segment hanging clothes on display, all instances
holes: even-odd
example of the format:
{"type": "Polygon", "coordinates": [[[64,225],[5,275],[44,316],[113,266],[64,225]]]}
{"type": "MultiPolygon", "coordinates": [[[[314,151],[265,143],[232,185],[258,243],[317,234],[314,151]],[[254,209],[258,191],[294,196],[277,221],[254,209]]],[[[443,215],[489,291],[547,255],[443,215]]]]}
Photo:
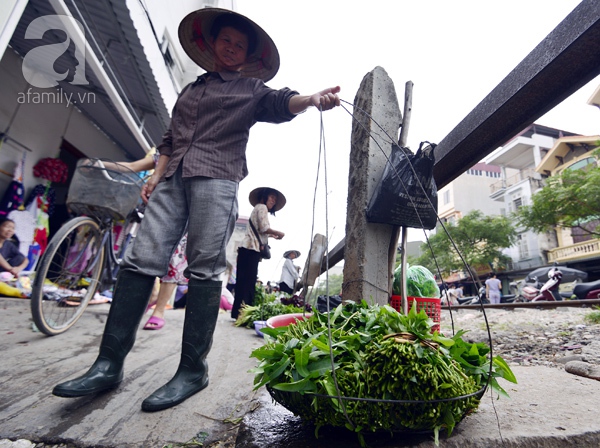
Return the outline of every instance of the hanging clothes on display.
{"type": "Polygon", "coordinates": [[[24,209],[24,188],[23,181],[26,152],[22,157],[15,169],[12,183],[10,184],[0,205],[1,209],[0,218],[5,217],[15,222],[15,234],[19,241],[19,250],[24,256],[28,256],[29,252],[29,248],[33,241],[33,237],[35,228],[35,221],[33,215],[28,211],[24,209]]]}
{"type": "Polygon", "coordinates": [[[43,158],[36,163],[33,169],[33,175],[46,180],[46,184],[36,186],[30,195],[25,205],[27,209],[33,213],[36,223],[36,227],[34,235],[34,242],[40,245],[40,254],[43,254],[48,244],[48,238],[50,230],[49,225],[49,218],[54,211],[56,191],[51,187],[51,182],[58,183],[63,183],[67,182],[68,176],[68,168],[65,162],[57,158],[43,158]]]}
{"type": "Polygon", "coordinates": [[[55,196],[55,191],[50,185],[50,181],[48,181],[46,186],[41,184],[36,186],[26,201],[25,209],[32,214],[35,224],[35,228],[33,241],[39,245],[40,249],[39,255],[43,254],[48,244],[49,226],[49,217],[54,210],[55,196]]]}
{"type": "Polygon", "coordinates": [[[12,210],[16,210],[23,204],[24,200],[23,172],[25,161],[25,152],[23,156],[15,168],[13,179],[7,188],[1,201],[0,202],[0,218],[6,217],[12,210]]]}

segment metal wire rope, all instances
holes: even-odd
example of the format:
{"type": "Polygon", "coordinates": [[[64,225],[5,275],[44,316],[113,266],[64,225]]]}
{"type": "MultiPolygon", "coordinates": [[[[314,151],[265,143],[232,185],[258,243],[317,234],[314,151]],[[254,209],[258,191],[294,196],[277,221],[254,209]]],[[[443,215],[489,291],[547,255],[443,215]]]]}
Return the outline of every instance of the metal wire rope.
{"type": "Polygon", "coordinates": [[[329,295],[329,278],[328,274],[329,264],[328,249],[329,235],[328,231],[329,225],[328,221],[327,176],[326,150],[322,107],[319,106],[320,125],[319,138],[319,154],[317,166],[317,173],[313,198],[313,207],[310,242],[309,261],[306,279],[310,273],[310,260],[312,249],[312,243],[314,235],[316,200],[321,162],[321,155],[323,159],[324,173],[325,199],[325,236],[326,242],[325,251],[326,255],[325,259],[326,267],[325,292],[327,299],[326,303],[327,307],[328,332],[329,354],[332,367],[332,377],[337,395],[338,401],[344,416],[354,431],[355,425],[348,415],[344,401],[344,397],[342,397],[334,366],[335,362],[333,351],[332,336],[331,329],[329,295]]]}
{"type": "MultiPolygon", "coordinates": [[[[488,379],[485,385],[478,391],[471,395],[476,395],[484,392],[490,386],[493,369],[493,346],[489,322],[482,301],[480,300],[480,307],[485,321],[489,343],[489,359],[490,363],[488,379]]],[[[370,131],[342,104],[342,108],[366,131],[376,144],[386,159],[386,163],[388,163],[400,181],[405,191],[407,191],[406,187],[395,168],[390,162],[389,158],[377,140],[373,137],[373,133],[370,131]]],[[[475,279],[473,273],[444,224],[440,219],[436,212],[437,219],[450,241],[453,247],[469,273],[471,279],[475,279]]],[[[341,102],[345,103],[360,111],[370,119],[388,138],[391,144],[396,142],[370,114],[358,106],[342,99],[341,102]]],[[[428,238],[425,234],[427,244],[429,248],[438,272],[441,278],[441,270],[428,238]]],[[[409,165],[420,188],[424,192],[425,190],[409,160],[409,165]]],[[[449,307],[453,333],[455,333],[454,324],[451,307],[449,307]]],[[[352,282],[367,281],[362,279],[345,282],[342,285],[346,285],[352,282]]],[[[499,426],[499,420],[495,406],[493,406],[497,422],[499,426]]],[[[429,198],[425,195],[433,210],[434,207],[429,198]]],[[[415,203],[409,195],[411,203],[416,210],[415,203]]],[[[448,399],[448,401],[461,399],[463,397],[456,397],[452,399],[448,399]]],[[[420,223],[423,223],[417,211],[417,217],[420,223]]],[[[499,427],[500,437],[504,444],[501,432],[499,427]]],[[[326,303],[329,307],[329,298],[326,303]]],[[[406,400],[400,400],[397,402],[402,402],[406,400]]],[[[383,288],[376,288],[381,290],[383,288]]]]}
{"type": "MultiPolygon", "coordinates": [[[[374,141],[386,159],[386,163],[388,163],[402,185],[405,191],[408,191],[404,183],[395,168],[390,162],[389,158],[377,140],[373,136],[371,132],[357,119],[352,112],[342,105],[343,109],[355,119],[374,141]]],[[[469,266],[452,238],[443,222],[439,218],[436,211],[437,219],[450,241],[453,247],[469,273],[472,279],[475,278],[470,266],[469,266]]],[[[355,108],[368,117],[389,139],[389,143],[395,143],[394,139],[388,134],[370,114],[361,108],[342,99],[341,101],[355,108]]],[[[493,357],[493,347],[489,323],[481,300],[480,305],[486,324],[490,349],[490,361],[493,357]]],[[[426,234],[426,243],[429,248],[435,264],[438,274],[441,278],[441,271],[439,264],[426,234]]],[[[408,164],[412,170],[417,183],[423,192],[426,192],[418,177],[410,160],[408,160],[408,164]]],[[[452,318],[452,311],[450,307],[451,320],[454,333],[454,322],[452,318]]],[[[435,209],[429,198],[425,195],[432,209],[435,209]]],[[[411,197],[409,196],[412,205],[417,210],[416,205],[411,197]]],[[[423,223],[417,211],[417,217],[420,223],[423,223]]],[[[490,377],[491,379],[492,366],[490,362],[490,377]]],[[[362,281],[360,279],[352,281],[362,281]]],[[[488,386],[490,380],[488,377],[488,386]]],[[[345,281],[343,284],[347,284],[345,281]]]]}
{"type": "MultiPolygon", "coordinates": [[[[477,391],[470,394],[450,398],[433,400],[390,400],[353,397],[342,397],[334,368],[332,371],[332,376],[337,394],[337,398],[346,419],[354,430],[355,426],[347,413],[344,400],[383,403],[431,403],[455,401],[483,394],[490,384],[492,371],[492,361],[493,357],[491,335],[485,309],[481,306],[486,324],[490,347],[490,374],[485,385],[477,391]]],[[[323,156],[325,192],[325,204],[326,238],[328,244],[328,214],[326,148],[322,111],[320,107],[320,133],[319,156],[317,167],[317,173],[313,198],[313,217],[311,231],[311,248],[314,231],[316,200],[321,162],[321,155],[323,156]]],[[[326,286],[325,290],[327,299],[328,340],[330,349],[329,353],[332,367],[335,363],[332,347],[333,343],[331,330],[328,273],[329,266],[328,247],[326,244],[325,270],[326,274],[326,286]]],[[[391,163],[388,156],[369,130],[342,104],[343,109],[357,121],[375,142],[386,158],[387,163],[391,163]]],[[[435,214],[459,256],[471,274],[472,272],[439,217],[435,214]]],[[[393,140],[389,135],[367,112],[344,100],[340,100],[345,103],[351,105],[362,112],[375,124],[379,127],[392,144],[393,140]]],[[[426,235],[427,242],[432,254],[438,273],[441,270],[426,235]]],[[[425,191],[410,161],[408,162],[420,188],[425,191]]],[[[362,279],[358,279],[342,283],[346,285],[352,282],[367,281],[362,279]]],[[[405,186],[394,167],[390,165],[406,190],[405,186]]],[[[318,394],[311,394],[318,397],[333,398],[328,395],[318,394]]],[[[380,290],[385,291],[368,281],[366,282],[380,290]]],[[[451,309],[452,328],[454,333],[454,323],[452,317],[451,309]]],[[[417,212],[418,219],[422,223],[421,218],[417,212]]],[[[415,206],[414,201],[410,198],[412,205],[415,206]]],[[[430,200],[430,207],[434,208],[430,200]]]]}

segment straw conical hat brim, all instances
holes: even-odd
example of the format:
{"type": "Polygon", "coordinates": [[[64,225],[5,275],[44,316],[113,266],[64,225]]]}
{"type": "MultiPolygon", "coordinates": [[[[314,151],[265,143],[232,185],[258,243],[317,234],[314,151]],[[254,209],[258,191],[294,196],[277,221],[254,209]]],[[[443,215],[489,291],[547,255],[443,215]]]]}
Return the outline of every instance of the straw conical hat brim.
{"type": "Polygon", "coordinates": [[[293,253],[297,254],[296,255],[296,258],[299,258],[301,254],[300,251],[296,250],[289,250],[291,251],[286,251],[283,255],[284,258],[289,258],[289,256],[293,253]]]}
{"type": "Polygon", "coordinates": [[[281,210],[285,206],[286,202],[286,198],[281,192],[274,188],[268,187],[260,187],[251,191],[249,195],[249,200],[252,206],[254,206],[260,202],[260,195],[263,190],[267,189],[272,191],[276,193],[278,197],[276,204],[272,210],[275,212],[281,210]]]}
{"type": "Polygon", "coordinates": [[[229,10],[217,8],[204,8],[189,14],[181,21],[178,32],[180,42],[184,50],[193,61],[206,71],[214,71],[214,56],[212,48],[212,39],[210,33],[213,23],[218,16],[225,14],[230,14],[238,16],[246,21],[254,30],[257,37],[257,43],[255,51],[251,54],[241,71],[242,76],[247,77],[259,78],[266,82],[272,79],[278,71],[280,63],[279,54],[273,41],[263,29],[245,16],[229,10]]]}

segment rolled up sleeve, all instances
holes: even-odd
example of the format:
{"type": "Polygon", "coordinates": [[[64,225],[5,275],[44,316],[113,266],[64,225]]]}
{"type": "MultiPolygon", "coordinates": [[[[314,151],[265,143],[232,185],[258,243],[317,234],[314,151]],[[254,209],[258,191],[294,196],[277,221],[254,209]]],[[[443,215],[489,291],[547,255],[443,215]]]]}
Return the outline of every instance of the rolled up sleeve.
{"type": "Polygon", "coordinates": [[[279,90],[269,90],[261,99],[258,105],[256,117],[258,121],[278,124],[290,121],[296,116],[289,111],[289,102],[292,96],[298,95],[298,92],[288,88],[284,88],[279,90]]]}

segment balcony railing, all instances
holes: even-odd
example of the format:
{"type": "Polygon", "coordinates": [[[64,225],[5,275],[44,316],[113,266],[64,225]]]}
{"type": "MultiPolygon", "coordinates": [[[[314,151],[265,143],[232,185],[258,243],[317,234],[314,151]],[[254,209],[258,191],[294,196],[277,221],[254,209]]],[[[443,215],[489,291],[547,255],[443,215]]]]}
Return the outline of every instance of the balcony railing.
{"type": "Polygon", "coordinates": [[[541,186],[541,180],[536,178],[536,171],[530,168],[520,171],[520,172],[505,179],[502,179],[494,183],[490,187],[492,195],[500,191],[510,187],[523,181],[529,179],[533,182],[535,187],[541,186]]]}
{"type": "Polygon", "coordinates": [[[574,244],[569,246],[561,247],[553,249],[548,252],[548,261],[549,263],[566,261],[592,257],[600,255],[600,239],[591,240],[574,244]]]}

